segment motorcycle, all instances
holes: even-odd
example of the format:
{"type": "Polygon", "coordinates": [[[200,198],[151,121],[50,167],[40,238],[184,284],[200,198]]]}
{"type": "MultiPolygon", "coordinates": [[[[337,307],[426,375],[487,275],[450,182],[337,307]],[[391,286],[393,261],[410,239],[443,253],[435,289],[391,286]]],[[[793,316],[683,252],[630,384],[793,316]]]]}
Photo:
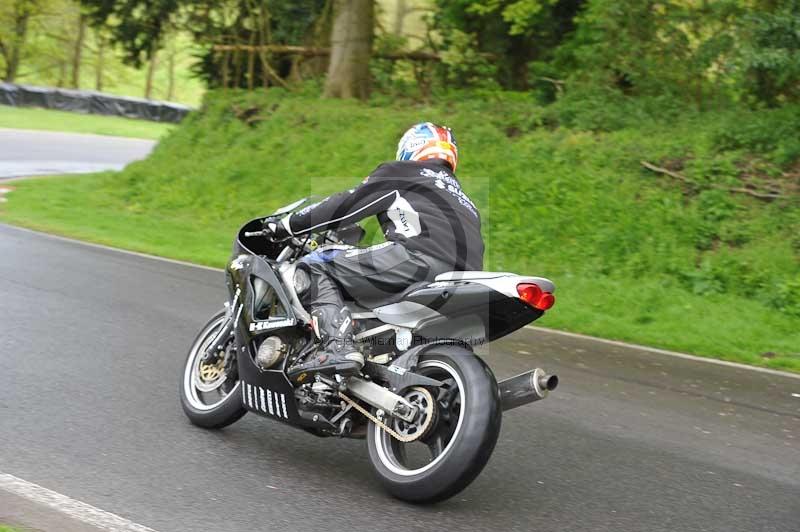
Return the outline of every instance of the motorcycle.
{"type": "MultiPolygon", "coordinates": [[[[554,303],[554,284],[545,278],[481,271],[454,271],[438,275],[433,282],[419,282],[370,309],[348,302],[355,325],[355,341],[367,360],[359,375],[349,377],[317,375],[308,382],[292,383],[286,370],[318,349],[309,314],[301,305],[295,287],[295,271],[299,260],[309,253],[337,247],[354,248],[366,232],[356,224],[276,243],[264,228],[265,217],[247,222],[239,231],[225,272],[230,299],[203,327],[189,350],[180,384],[180,402],[191,423],[211,430],[228,426],[249,412],[300,428],[319,437],[366,438],[370,462],[384,487],[395,497],[413,503],[433,503],[451,497],[469,485],[487,464],[499,435],[503,411],[544,399],[558,384],[558,378],[538,368],[499,382],[473,348],[504,336],[541,317],[554,303]]],[[[305,198],[273,213],[268,219],[294,211],[309,201],[305,198]]]]}

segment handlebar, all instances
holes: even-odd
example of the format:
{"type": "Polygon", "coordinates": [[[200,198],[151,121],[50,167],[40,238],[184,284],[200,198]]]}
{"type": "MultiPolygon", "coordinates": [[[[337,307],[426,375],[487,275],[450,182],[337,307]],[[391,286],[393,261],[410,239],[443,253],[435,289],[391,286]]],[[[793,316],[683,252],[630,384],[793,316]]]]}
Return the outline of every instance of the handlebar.
{"type": "MultiPolygon", "coordinates": [[[[259,231],[247,231],[243,233],[243,236],[248,237],[267,237],[272,242],[278,242],[270,237],[272,232],[267,229],[264,229],[259,231]]],[[[298,248],[304,246],[304,242],[300,240],[295,237],[292,237],[285,240],[289,245],[298,248]]]]}
{"type": "MultiPolygon", "coordinates": [[[[323,239],[321,244],[318,237],[316,240],[310,239],[308,234],[305,238],[299,238],[295,235],[284,240],[278,241],[274,239],[274,236],[268,228],[265,228],[257,231],[246,231],[241,235],[248,238],[261,237],[267,238],[272,243],[283,243],[286,247],[280,252],[280,256],[291,255],[296,252],[312,252],[320,245],[327,243],[340,244],[347,243],[338,238],[338,232],[330,231],[326,231],[320,234],[323,239]]],[[[354,226],[360,230],[363,237],[363,230],[358,225],[354,226]]]]}

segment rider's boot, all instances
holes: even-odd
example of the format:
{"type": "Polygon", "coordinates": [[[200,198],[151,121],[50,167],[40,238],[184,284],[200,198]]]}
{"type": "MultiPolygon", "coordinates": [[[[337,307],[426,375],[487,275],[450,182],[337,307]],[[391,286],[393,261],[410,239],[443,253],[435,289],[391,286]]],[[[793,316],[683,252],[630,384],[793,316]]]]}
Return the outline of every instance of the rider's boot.
{"type": "Polygon", "coordinates": [[[323,305],[311,310],[312,321],[316,332],[321,341],[319,350],[314,354],[312,359],[304,363],[289,368],[288,373],[289,378],[298,383],[311,382],[315,374],[320,373],[327,375],[338,374],[344,376],[356,374],[360,371],[364,364],[364,357],[356,348],[354,339],[352,318],[349,310],[333,305],[323,305]]]}

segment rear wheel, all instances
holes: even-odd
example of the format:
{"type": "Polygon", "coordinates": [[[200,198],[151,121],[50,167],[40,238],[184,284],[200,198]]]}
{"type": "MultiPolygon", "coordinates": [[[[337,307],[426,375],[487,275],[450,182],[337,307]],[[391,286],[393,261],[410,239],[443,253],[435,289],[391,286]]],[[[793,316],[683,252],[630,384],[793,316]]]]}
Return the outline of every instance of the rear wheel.
{"type": "Polygon", "coordinates": [[[464,348],[448,346],[433,349],[420,357],[416,372],[446,383],[440,388],[409,388],[403,394],[420,412],[414,423],[406,423],[392,418],[384,420],[401,438],[414,440],[404,443],[371,422],[367,432],[368,450],[373,467],[386,489],[393,495],[406,501],[418,503],[432,503],[446,499],[461,491],[472,482],[489,460],[499,434],[502,414],[496,380],[487,365],[470,351],[464,348]]]}
{"type": "Polygon", "coordinates": [[[181,380],[180,391],[181,404],[185,413],[193,424],[206,428],[221,428],[234,423],[246,413],[241,401],[240,384],[236,370],[236,352],[233,338],[229,339],[225,346],[225,358],[221,357],[215,363],[203,362],[203,355],[222,329],[226,321],[225,311],[221,311],[213,316],[198,335],[189,351],[181,380]]]}

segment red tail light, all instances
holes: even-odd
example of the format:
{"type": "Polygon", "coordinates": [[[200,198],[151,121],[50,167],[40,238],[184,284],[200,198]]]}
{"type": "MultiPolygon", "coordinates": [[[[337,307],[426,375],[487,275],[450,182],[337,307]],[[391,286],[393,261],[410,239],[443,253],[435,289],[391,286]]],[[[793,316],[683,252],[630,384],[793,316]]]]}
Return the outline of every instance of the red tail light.
{"type": "Polygon", "coordinates": [[[531,283],[522,283],[517,285],[517,289],[520,299],[535,308],[544,311],[549,309],[555,304],[555,298],[552,293],[542,291],[538,285],[531,283]]]}

